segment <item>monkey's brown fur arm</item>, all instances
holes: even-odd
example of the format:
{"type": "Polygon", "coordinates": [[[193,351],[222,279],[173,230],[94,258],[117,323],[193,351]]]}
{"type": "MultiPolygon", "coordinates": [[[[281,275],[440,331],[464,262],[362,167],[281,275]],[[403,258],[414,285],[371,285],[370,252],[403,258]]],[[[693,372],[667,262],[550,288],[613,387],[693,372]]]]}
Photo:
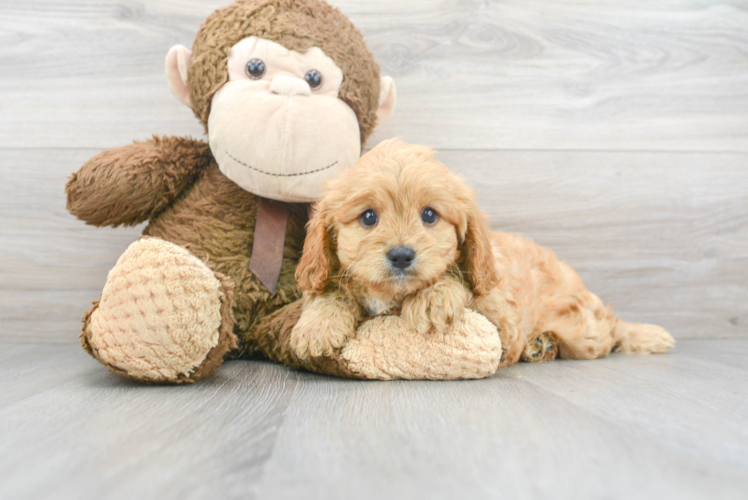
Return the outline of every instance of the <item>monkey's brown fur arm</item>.
{"type": "Polygon", "coordinates": [[[78,172],[72,175],[66,186],[68,211],[87,223],[98,226],[131,226],[150,219],[168,206],[189,186],[195,181],[200,171],[209,165],[212,158],[208,143],[188,138],[155,136],[151,139],[106,151],[95,156],[83,165],[78,172]]]}

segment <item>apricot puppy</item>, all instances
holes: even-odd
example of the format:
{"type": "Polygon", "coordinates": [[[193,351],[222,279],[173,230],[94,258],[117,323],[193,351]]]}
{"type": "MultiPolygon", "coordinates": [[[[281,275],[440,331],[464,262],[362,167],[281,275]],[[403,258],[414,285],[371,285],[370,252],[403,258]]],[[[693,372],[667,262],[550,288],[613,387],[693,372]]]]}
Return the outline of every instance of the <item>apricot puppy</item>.
{"type": "Polygon", "coordinates": [[[502,365],[511,364],[522,358],[532,361],[560,357],[581,359],[606,356],[614,347],[626,352],[666,352],[675,342],[661,326],[624,323],[615,317],[597,296],[587,291],[578,275],[551,252],[516,234],[490,232],[485,217],[476,206],[473,190],[434,158],[431,149],[392,140],[379,144],[339,178],[329,182],[310,222],[302,256],[296,272],[299,286],[304,292],[304,310],[292,333],[291,346],[301,358],[329,355],[355,333],[357,326],[368,316],[398,313],[416,331],[441,333],[461,318],[466,306],[486,316],[499,330],[503,348],[502,365]]]}

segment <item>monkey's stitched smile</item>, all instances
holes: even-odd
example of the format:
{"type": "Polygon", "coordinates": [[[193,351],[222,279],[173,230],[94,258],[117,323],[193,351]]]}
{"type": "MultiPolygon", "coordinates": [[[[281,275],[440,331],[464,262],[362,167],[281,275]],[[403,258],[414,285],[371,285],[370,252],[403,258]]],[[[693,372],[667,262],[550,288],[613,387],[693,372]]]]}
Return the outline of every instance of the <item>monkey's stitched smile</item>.
{"type": "Polygon", "coordinates": [[[265,171],[252,166],[236,158],[232,155],[226,151],[227,156],[236,162],[250,169],[262,174],[271,176],[280,177],[288,177],[301,176],[308,175],[320,172],[331,168],[338,164],[338,160],[329,165],[321,168],[304,172],[286,174],[274,173],[265,171]]]}

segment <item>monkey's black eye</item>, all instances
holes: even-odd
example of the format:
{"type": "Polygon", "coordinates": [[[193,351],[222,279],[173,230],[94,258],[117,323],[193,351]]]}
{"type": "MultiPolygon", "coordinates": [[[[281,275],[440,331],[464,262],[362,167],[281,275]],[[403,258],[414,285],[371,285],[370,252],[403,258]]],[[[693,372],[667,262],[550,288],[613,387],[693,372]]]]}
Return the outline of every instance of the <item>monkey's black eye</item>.
{"type": "Polygon", "coordinates": [[[366,228],[370,228],[375,226],[378,222],[378,218],[377,214],[373,209],[369,209],[363,213],[360,217],[360,221],[362,225],[366,228]]]}
{"type": "Polygon", "coordinates": [[[439,217],[438,213],[430,207],[427,207],[422,210],[421,218],[424,223],[429,226],[434,225],[437,221],[439,217]]]}
{"type": "Polygon", "coordinates": [[[261,59],[257,58],[253,58],[247,63],[246,68],[246,72],[249,77],[253,79],[259,79],[263,77],[266,71],[266,65],[261,59]]]}
{"type": "Polygon", "coordinates": [[[317,69],[313,69],[308,71],[305,75],[304,79],[308,83],[312,90],[316,90],[321,86],[322,82],[322,75],[317,69]]]}

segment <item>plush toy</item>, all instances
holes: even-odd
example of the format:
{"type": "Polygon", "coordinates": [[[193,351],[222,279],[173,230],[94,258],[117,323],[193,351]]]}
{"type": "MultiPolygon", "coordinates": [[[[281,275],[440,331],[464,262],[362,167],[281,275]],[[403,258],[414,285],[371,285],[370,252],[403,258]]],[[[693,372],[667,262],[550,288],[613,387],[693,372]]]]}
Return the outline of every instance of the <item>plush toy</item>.
{"type": "Polygon", "coordinates": [[[340,11],[319,0],[240,0],[211,14],[200,28],[191,51],[178,45],[166,57],[166,72],[172,93],[192,109],[204,126],[209,142],[177,137],[158,137],[101,153],[85,164],[67,183],[68,210],[85,222],[98,226],[134,225],[148,220],[142,238],[131,245],[110,272],[100,299],[85,313],[81,343],[90,354],[116,373],[144,382],[191,383],[215,371],[227,357],[263,357],[317,372],[357,378],[476,378],[492,374],[500,361],[501,347],[496,328],[483,317],[471,311],[444,336],[421,334],[403,329],[397,317],[378,317],[361,324],[356,338],[321,357],[299,360],[288,347],[290,332],[302,311],[294,274],[304,243],[308,204],[318,196],[322,182],[354,164],[366,139],[394,110],[396,88],[389,77],[380,78],[378,66],[359,32],[340,11]]]}

